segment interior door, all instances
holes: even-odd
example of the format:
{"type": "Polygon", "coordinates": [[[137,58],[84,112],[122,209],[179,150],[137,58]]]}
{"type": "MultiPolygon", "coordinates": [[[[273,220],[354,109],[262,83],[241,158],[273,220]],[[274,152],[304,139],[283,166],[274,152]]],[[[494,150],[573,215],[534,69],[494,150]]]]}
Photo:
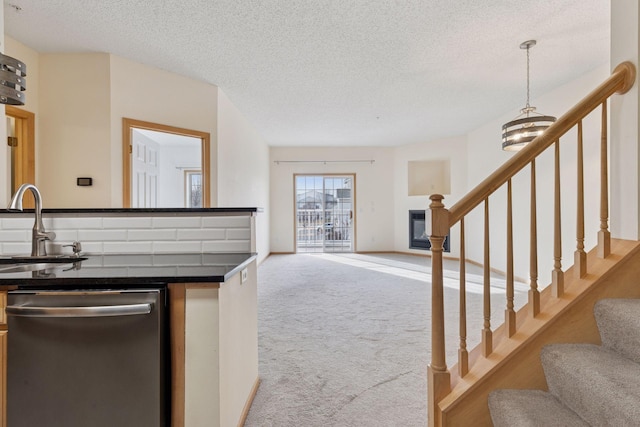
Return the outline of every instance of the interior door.
{"type": "Polygon", "coordinates": [[[296,214],[296,251],[302,253],[325,252],[352,252],[354,248],[353,228],[354,220],[353,175],[296,175],[295,180],[296,214]]]}
{"type": "MultiPolygon", "coordinates": [[[[37,184],[35,181],[35,115],[31,112],[7,105],[5,111],[7,122],[7,129],[8,143],[11,152],[10,156],[11,164],[11,195],[13,195],[22,184],[26,183],[37,184]]],[[[26,208],[34,208],[34,200],[32,195],[28,192],[23,199],[23,206],[26,208]]]]}
{"type": "Polygon", "coordinates": [[[132,188],[132,208],[153,208],[157,207],[157,193],[158,187],[157,183],[158,177],[158,144],[148,139],[141,135],[135,135],[133,139],[132,174],[133,183],[132,188]]]}

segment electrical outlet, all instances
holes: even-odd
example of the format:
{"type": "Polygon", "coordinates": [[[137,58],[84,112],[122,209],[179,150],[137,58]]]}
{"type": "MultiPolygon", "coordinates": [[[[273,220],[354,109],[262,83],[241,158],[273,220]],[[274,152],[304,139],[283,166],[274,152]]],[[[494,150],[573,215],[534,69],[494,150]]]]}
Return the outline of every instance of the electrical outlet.
{"type": "Polygon", "coordinates": [[[243,269],[241,272],[241,283],[243,283],[247,280],[247,276],[248,272],[247,269],[243,269]]]}

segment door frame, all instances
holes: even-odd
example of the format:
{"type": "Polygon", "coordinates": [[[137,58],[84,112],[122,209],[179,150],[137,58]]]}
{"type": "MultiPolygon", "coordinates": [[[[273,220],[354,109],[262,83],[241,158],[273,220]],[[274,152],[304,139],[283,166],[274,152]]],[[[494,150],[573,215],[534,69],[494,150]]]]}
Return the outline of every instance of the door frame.
{"type": "Polygon", "coordinates": [[[142,129],[192,137],[201,139],[201,158],[202,178],[203,208],[209,208],[211,203],[210,186],[210,133],[204,132],[144,121],[128,118],[123,118],[122,122],[123,160],[123,208],[131,208],[131,166],[132,144],[132,128],[142,129]]]}
{"type": "MultiPolygon", "coordinates": [[[[349,173],[293,173],[293,227],[294,253],[298,254],[297,219],[296,178],[300,176],[318,176],[323,178],[328,177],[350,177],[352,180],[352,221],[351,230],[352,238],[351,253],[357,253],[357,236],[356,227],[357,223],[356,206],[356,173],[353,172],[349,173]]],[[[322,253],[324,253],[324,242],[323,245],[323,249],[322,253]]]]}
{"type": "MultiPolygon", "coordinates": [[[[14,186],[11,190],[12,195],[22,183],[27,183],[36,184],[35,179],[35,114],[31,112],[9,105],[5,105],[5,116],[12,117],[15,121],[15,131],[18,142],[16,149],[16,158],[14,168],[11,172],[13,176],[14,186]]],[[[25,208],[34,208],[34,203],[33,198],[25,197],[23,204],[25,208]]]]}

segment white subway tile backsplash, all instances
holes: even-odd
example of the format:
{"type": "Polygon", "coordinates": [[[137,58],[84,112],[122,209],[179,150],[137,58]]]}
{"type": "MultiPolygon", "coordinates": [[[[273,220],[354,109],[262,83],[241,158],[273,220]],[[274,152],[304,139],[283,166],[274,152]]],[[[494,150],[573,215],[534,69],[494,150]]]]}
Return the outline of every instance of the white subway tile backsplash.
{"type": "MultiPolygon", "coordinates": [[[[205,215],[201,216],[159,213],[135,213],[105,212],[103,216],[99,211],[88,214],[77,213],[57,213],[47,214],[43,219],[46,230],[56,232],[56,239],[52,242],[47,242],[47,251],[52,254],[72,253],[70,249],[61,246],[76,241],[82,242],[82,253],[87,254],[155,254],[191,254],[205,252],[251,252],[252,224],[252,217],[247,215],[229,216],[224,215],[220,216],[205,215]]],[[[33,226],[33,218],[31,214],[0,214],[0,255],[23,255],[31,252],[31,230],[33,226]]]]}
{"type": "Polygon", "coordinates": [[[27,231],[26,230],[22,231],[17,230],[13,231],[8,231],[2,230],[0,233],[0,242],[25,242],[30,241],[31,237],[31,230],[27,231]]]}
{"type": "Polygon", "coordinates": [[[103,253],[104,249],[103,248],[103,243],[101,242],[81,242],[82,244],[82,253],[87,254],[98,254],[103,253]]]}
{"type": "Polygon", "coordinates": [[[31,253],[31,245],[30,241],[23,243],[2,243],[2,255],[27,255],[31,253]]]}
{"type": "Polygon", "coordinates": [[[200,228],[202,223],[202,217],[152,217],[152,228],[200,228]]]}
{"type": "Polygon", "coordinates": [[[250,240],[251,236],[251,230],[249,229],[227,229],[226,232],[226,239],[231,240],[250,240]]]}
{"type": "Polygon", "coordinates": [[[206,241],[202,242],[203,251],[206,252],[237,252],[235,253],[250,252],[251,250],[250,246],[250,241],[232,240],[228,240],[224,241],[206,241]]]}
{"type": "Polygon", "coordinates": [[[132,217],[106,217],[102,219],[102,226],[105,228],[118,228],[122,229],[137,228],[151,228],[151,223],[153,222],[151,217],[143,217],[145,218],[136,217],[130,218],[132,217]]]}
{"type": "Polygon", "coordinates": [[[88,241],[127,241],[127,230],[78,230],[78,238],[81,242],[88,241]]]}
{"type": "Polygon", "coordinates": [[[215,217],[202,217],[202,224],[204,228],[240,228],[244,227],[249,228],[250,226],[250,217],[219,216],[215,217]]]}
{"type": "Polygon", "coordinates": [[[124,254],[131,253],[152,253],[152,249],[153,245],[152,242],[104,242],[103,245],[103,253],[111,254],[114,253],[120,253],[124,254]]]}
{"type": "Polygon", "coordinates": [[[177,240],[225,240],[225,229],[181,229],[177,231],[177,240]]]}
{"type": "Polygon", "coordinates": [[[54,242],[60,244],[69,244],[73,242],[78,240],[78,230],[74,230],[66,229],[67,230],[59,229],[56,230],[50,229],[46,231],[54,231],[56,235],[54,242]]]}
{"type": "MultiPolygon", "coordinates": [[[[178,235],[178,230],[172,229],[163,229],[143,230],[128,230],[128,241],[139,241],[144,240],[148,241],[167,240],[176,240],[178,235]]],[[[195,230],[196,233],[199,230],[195,230]]]]}
{"type": "Polygon", "coordinates": [[[62,229],[74,229],[78,230],[95,229],[102,229],[103,218],[99,217],[81,218],[68,218],[54,217],[51,226],[47,227],[53,230],[62,229]]]}
{"type": "Polygon", "coordinates": [[[15,216],[17,217],[3,218],[1,224],[3,230],[12,229],[29,229],[33,228],[34,220],[33,216],[26,218],[15,216]]]}

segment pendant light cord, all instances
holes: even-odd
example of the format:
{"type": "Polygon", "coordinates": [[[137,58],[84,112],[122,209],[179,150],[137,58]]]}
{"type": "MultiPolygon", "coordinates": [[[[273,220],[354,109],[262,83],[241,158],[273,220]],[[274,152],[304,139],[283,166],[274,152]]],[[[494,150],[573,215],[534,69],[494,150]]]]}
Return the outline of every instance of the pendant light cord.
{"type": "Polygon", "coordinates": [[[530,108],[530,73],[529,69],[530,65],[530,59],[529,52],[530,46],[527,46],[526,50],[527,62],[527,89],[526,108],[530,108]]]}

